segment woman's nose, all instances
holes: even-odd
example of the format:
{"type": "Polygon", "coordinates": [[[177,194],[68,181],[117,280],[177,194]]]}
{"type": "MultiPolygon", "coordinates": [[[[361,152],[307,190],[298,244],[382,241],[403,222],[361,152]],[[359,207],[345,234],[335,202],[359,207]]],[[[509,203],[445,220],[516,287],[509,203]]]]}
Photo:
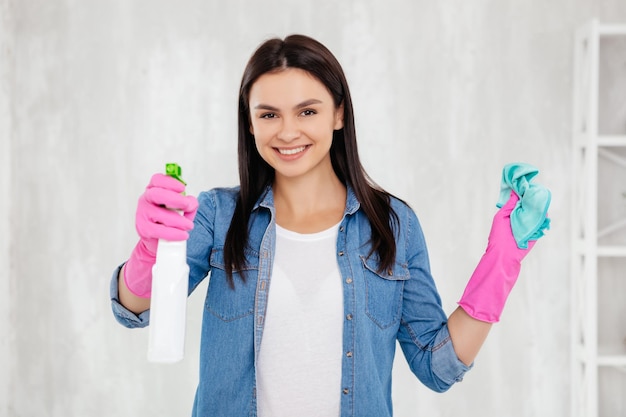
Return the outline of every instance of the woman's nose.
{"type": "Polygon", "coordinates": [[[280,130],[278,134],[278,138],[283,141],[288,142],[292,141],[300,137],[300,130],[299,126],[297,122],[294,118],[283,117],[281,126],[280,130]]]}

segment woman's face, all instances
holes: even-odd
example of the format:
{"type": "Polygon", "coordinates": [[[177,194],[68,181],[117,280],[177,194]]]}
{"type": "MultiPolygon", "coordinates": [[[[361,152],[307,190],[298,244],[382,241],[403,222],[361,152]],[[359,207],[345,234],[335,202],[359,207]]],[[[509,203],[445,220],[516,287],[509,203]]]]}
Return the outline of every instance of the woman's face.
{"type": "Polygon", "coordinates": [[[327,170],[332,170],[329,151],[332,143],[333,131],[343,127],[343,107],[336,108],[329,92],[320,81],[304,70],[289,68],[279,72],[264,74],[255,81],[250,90],[249,98],[250,118],[251,122],[250,131],[254,136],[257,149],[262,158],[275,170],[277,180],[282,177],[291,178],[320,174],[328,174],[327,170]]]}

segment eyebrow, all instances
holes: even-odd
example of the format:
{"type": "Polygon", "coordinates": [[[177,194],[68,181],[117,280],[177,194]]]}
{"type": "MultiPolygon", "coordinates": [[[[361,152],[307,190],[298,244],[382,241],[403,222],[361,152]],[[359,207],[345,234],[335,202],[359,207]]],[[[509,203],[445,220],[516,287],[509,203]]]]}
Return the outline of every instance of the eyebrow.
{"type": "MultiPolygon", "coordinates": [[[[300,109],[315,104],[322,104],[322,101],[317,99],[308,99],[294,106],[293,109],[300,109]]],[[[279,109],[270,105],[262,103],[254,107],[254,109],[263,110],[275,111],[279,111],[279,109]]]]}

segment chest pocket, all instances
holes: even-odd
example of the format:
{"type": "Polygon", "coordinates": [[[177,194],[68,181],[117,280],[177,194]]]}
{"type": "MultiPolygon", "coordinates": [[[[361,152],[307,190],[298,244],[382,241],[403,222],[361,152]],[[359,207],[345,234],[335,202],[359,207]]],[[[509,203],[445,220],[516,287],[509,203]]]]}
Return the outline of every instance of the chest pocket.
{"type": "Polygon", "coordinates": [[[404,282],[410,278],[408,268],[404,265],[396,263],[392,269],[385,270],[381,272],[377,272],[379,265],[378,260],[373,257],[368,258],[361,256],[362,261],[365,285],[366,307],[366,314],[372,321],[382,329],[387,328],[395,324],[400,320],[402,312],[402,299],[404,282]]]}
{"type": "Polygon", "coordinates": [[[215,249],[211,252],[209,262],[211,266],[211,274],[209,284],[208,292],[205,303],[205,308],[217,317],[226,322],[229,322],[243,318],[254,313],[255,297],[256,286],[258,270],[258,254],[253,251],[246,251],[245,255],[246,261],[244,268],[233,272],[234,289],[229,287],[226,275],[223,250],[221,248],[215,249]],[[242,279],[242,275],[245,275],[245,283],[242,279]]]}

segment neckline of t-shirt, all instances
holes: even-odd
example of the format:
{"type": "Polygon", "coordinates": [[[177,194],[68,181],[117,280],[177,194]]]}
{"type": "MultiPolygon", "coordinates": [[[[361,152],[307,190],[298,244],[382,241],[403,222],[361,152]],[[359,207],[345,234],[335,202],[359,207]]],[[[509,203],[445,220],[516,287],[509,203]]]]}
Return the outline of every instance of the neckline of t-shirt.
{"type": "Polygon", "coordinates": [[[284,228],[277,224],[276,225],[276,232],[277,236],[285,237],[294,240],[306,241],[319,240],[331,237],[335,237],[341,221],[327,229],[318,232],[310,233],[301,233],[297,232],[284,228]]]}

